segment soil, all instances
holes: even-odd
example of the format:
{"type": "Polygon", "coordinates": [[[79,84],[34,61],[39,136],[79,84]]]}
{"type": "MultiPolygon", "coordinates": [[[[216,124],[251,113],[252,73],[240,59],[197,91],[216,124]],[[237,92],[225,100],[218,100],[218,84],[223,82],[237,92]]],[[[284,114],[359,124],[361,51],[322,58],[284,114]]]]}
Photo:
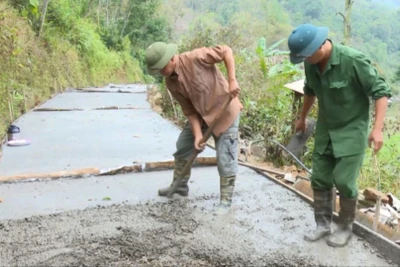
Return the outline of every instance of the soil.
{"type": "MultiPolygon", "coordinates": [[[[23,220],[3,221],[0,225],[0,260],[4,265],[55,266],[166,266],[256,266],[265,265],[278,267],[282,266],[321,266],[314,258],[301,256],[289,251],[270,251],[266,248],[264,254],[255,253],[252,242],[246,242],[245,231],[233,244],[227,245],[224,239],[225,234],[224,227],[219,227],[221,223],[226,224],[223,220],[229,220],[229,216],[224,219],[216,213],[211,215],[216,226],[212,227],[207,219],[208,213],[203,216],[195,215],[194,209],[201,213],[201,202],[209,199],[209,197],[193,199],[199,206],[194,205],[189,208],[188,200],[178,199],[173,201],[162,203],[149,202],[133,206],[125,205],[115,205],[50,215],[30,217],[23,220]],[[201,238],[203,230],[210,231],[210,226],[213,235],[212,240],[201,238]]],[[[240,220],[234,223],[241,227],[246,227],[245,223],[240,220]]]]}

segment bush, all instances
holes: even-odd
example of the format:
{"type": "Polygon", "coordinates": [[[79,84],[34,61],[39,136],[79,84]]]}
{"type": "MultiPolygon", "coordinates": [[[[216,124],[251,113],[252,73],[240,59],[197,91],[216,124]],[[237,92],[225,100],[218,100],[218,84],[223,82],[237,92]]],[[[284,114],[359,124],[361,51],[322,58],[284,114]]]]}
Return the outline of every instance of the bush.
{"type": "Polygon", "coordinates": [[[0,135],[4,134],[8,126],[18,117],[45,100],[68,87],[98,86],[110,82],[142,82],[144,78],[138,61],[131,56],[131,46],[128,37],[122,40],[123,49],[116,51],[109,50],[101,40],[96,27],[90,20],[80,17],[82,11],[80,6],[68,0],[59,0],[57,1],[50,1],[46,26],[41,37],[37,37],[35,22],[38,17],[36,8],[28,1],[11,1],[18,11],[4,3],[0,3],[0,25],[1,29],[0,44],[2,48],[0,55],[1,62],[0,69],[0,135]]]}

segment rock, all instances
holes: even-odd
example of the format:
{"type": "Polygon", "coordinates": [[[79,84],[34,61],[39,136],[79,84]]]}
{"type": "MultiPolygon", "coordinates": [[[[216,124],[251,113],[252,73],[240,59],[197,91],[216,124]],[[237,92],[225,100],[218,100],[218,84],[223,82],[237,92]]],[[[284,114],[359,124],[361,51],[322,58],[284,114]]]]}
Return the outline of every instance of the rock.
{"type": "Polygon", "coordinates": [[[293,175],[291,174],[293,173],[285,173],[284,178],[284,180],[289,182],[291,183],[295,183],[296,179],[297,178],[293,175]]]}
{"type": "Polygon", "coordinates": [[[373,188],[366,188],[363,193],[363,196],[364,194],[366,200],[368,200],[376,202],[379,195],[381,198],[381,202],[386,204],[387,202],[388,204],[389,200],[388,196],[387,196],[381,192],[373,188]]]}
{"type": "Polygon", "coordinates": [[[258,145],[253,145],[250,147],[250,151],[251,155],[253,155],[257,157],[261,158],[265,157],[266,153],[266,150],[264,146],[258,145]]]}
{"type": "Polygon", "coordinates": [[[396,198],[393,194],[389,193],[388,195],[387,193],[387,196],[389,200],[389,204],[392,208],[398,212],[400,212],[400,200],[396,198]]]}

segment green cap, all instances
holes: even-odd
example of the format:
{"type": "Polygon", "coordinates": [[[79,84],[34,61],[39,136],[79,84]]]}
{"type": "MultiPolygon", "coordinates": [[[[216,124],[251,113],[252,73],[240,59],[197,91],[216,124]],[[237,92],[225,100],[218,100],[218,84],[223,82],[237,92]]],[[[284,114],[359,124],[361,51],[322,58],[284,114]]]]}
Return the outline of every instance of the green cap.
{"type": "Polygon", "coordinates": [[[290,61],[294,64],[298,64],[304,61],[308,57],[312,56],[319,48],[327,38],[329,30],[327,27],[318,27],[311,24],[303,24],[294,29],[289,37],[288,42],[288,46],[290,50],[290,61]]]}
{"type": "Polygon", "coordinates": [[[156,74],[167,65],[171,58],[176,54],[177,50],[177,45],[175,44],[169,44],[162,42],[155,42],[147,48],[145,54],[145,58],[147,66],[149,73],[153,75],[156,74]]]}

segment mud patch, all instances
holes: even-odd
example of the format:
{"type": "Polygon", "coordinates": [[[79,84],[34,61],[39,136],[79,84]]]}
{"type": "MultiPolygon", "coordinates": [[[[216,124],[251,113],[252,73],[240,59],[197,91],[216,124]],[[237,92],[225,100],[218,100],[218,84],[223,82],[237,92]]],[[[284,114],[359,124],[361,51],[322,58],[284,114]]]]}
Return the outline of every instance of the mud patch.
{"type": "Polygon", "coordinates": [[[149,202],[131,206],[114,205],[106,207],[101,207],[46,216],[38,216],[15,221],[3,221],[0,226],[0,240],[1,246],[0,261],[6,265],[55,266],[133,266],[253,266],[257,265],[280,266],[323,266],[314,258],[297,255],[287,251],[272,251],[265,247],[265,253],[256,253],[253,242],[246,238],[246,230],[241,232],[239,228],[248,227],[242,221],[216,214],[202,205],[206,199],[200,198],[190,201],[182,199],[161,203],[149,202]],[[234,228],[238,228],[238,234],[234,241],[225,235],[234,228]],[[211,236],[202,236],[207,231],[211,236]]]}

